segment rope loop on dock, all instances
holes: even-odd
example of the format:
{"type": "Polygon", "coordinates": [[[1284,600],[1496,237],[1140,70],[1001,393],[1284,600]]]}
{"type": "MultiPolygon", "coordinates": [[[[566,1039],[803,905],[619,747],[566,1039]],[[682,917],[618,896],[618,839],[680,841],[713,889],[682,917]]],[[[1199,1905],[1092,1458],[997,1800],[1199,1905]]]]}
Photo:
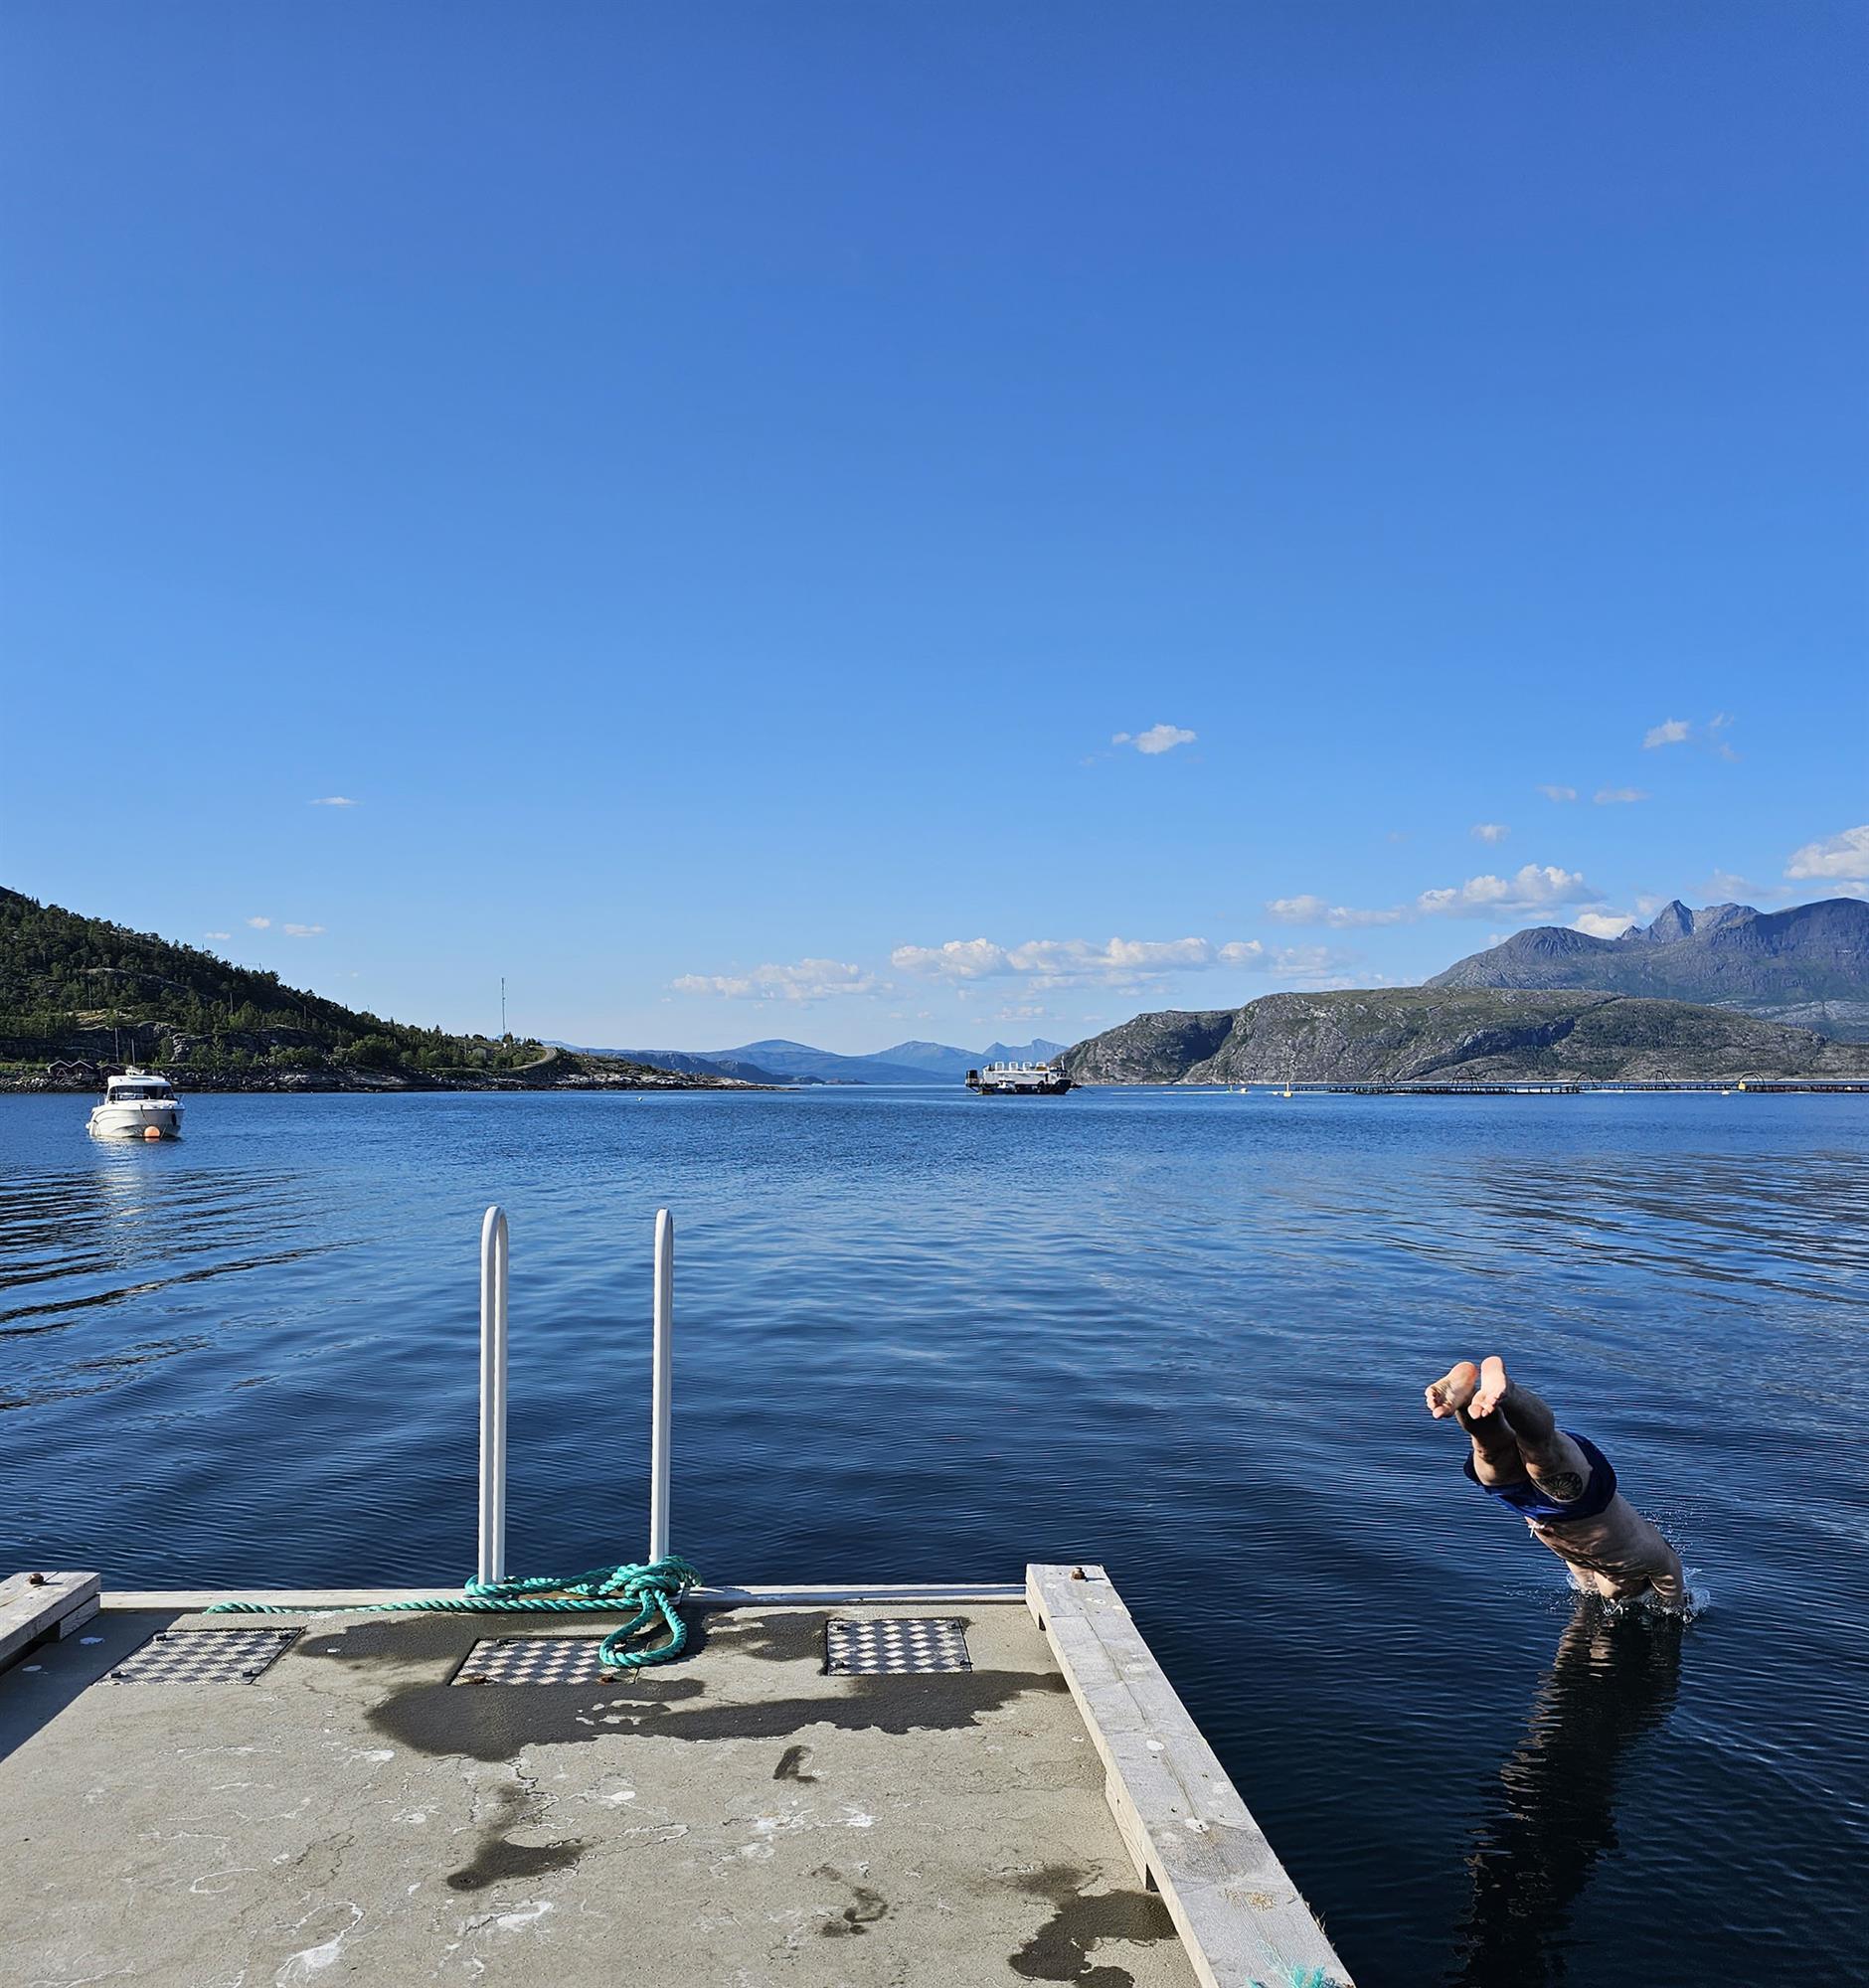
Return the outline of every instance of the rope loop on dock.
{"type": "Polygon", "coordinates": [[[485,1583],[470,1578],[461,1594],[317,1609],[252,1601],[222,1601],[210,1605],[206,1613],[298,1614],[318,1612],[574,1613],[636,1611],[631,1620],[610,1632],[599,1647],[598,1660],[605,1669],[636,1669],[675,1660],[686,1647],[687,1627],[679,1612],[679,1603],[700,1581],[699,1572],[682,1557],[670,1555],[644,1564],[606,1564],[574,1575],[523,1576],[485,1583]],[[658,1615],[668,1639],[657,1645],[629,1648],[631,1640],[655,1624],[658,1615]]]}

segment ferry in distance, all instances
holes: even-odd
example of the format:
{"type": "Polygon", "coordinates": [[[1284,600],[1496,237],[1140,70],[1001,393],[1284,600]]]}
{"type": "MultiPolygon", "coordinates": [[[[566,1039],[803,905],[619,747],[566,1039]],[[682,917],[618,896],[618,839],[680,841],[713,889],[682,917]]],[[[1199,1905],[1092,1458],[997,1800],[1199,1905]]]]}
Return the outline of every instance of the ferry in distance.
{"type": "Polygon", "coordinates": [[[183,1108],[170,1082],[160,1076],[133,1068],[107,1078],[104,1099],[91,1109],[86,1129],[93,1134],[123,1134],[148,1138],[179,1137],[183,1108]]]}
{"type": "Polygon", "coordinates": [[[1061,1095],[1073,1088],[1072,1081],[1058,1064],[1046,1063],[994,1063],[966,1073],[965,1080],[968,1087],[983,1096],[1040,1096],[1061,1095]]]}

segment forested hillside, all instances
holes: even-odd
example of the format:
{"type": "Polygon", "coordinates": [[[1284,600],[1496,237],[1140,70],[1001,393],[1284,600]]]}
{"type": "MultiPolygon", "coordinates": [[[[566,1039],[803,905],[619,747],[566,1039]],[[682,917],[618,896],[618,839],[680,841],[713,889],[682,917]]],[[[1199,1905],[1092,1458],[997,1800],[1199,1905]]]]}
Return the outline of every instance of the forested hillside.
{"type": "Polygon", "coordinates": [[[634,1064],[569,1055],[528,1039],[455,1035],[389,1020],[286,985],[272,972],[237,966],[201,948],[178,944],[0,890],[0,1068],[13,1082],[55,1076],[83,1083],[107,1065],[133,1061],[202,1082],[314,1087],[322,1081],[477,1083],[513,1079],[559,1084],[624,1081],[710,1085],[707,1078],[676,1078],[634,1064]]]}

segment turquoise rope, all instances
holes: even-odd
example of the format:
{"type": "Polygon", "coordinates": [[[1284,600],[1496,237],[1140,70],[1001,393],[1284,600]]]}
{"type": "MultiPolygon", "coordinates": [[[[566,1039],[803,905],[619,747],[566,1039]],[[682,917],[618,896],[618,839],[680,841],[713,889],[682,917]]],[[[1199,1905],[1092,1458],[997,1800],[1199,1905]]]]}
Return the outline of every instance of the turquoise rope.
{"type": "Polygon", "coordinates": [[[469,1579],[462,1594],[314,1610],[283,1604],[229,1600],[211,1604],[206,1613],[300,1614],[309,1612],[581,1613],[636,1609],[633,1619],[608,1633],[599,1648],[599,1662],[608,1669],[632,1669],[669,1662],[681,1655],[687,1641],[687,1627],[678,1611],[680,1601],[701,1581],[698,1571],[682,1557],[671,1555],[648,1563],[604,1565],[572,1576],[531,1576],[486,1583],[469,1579]],[[658,1613],[668,1641],[652,1647],[626,1649],[630,1640],[653,1625],[658,1613]]]}

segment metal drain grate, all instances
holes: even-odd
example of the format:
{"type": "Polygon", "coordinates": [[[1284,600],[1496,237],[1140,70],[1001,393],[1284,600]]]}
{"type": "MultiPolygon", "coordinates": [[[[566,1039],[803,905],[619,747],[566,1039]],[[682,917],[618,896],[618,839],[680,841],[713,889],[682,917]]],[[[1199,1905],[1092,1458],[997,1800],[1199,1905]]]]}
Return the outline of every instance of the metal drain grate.
{"type": "Polygon", "coordinates": [[[620,1673],[603,1668],[598,1659],[601,1637],[529,1637],[491,1638],[477,1642],[451,1682],[455,1685],[577,1685],[613,1681],[620,1673]]]}
{"type": "Polygon", "coordinates": [[[913,1674],[965,1671],[971,1668],[961,1619],[930,1618],[859,1620],[832,1617],[826,1624],[827,1675],[913,1674]]]}
{"type": "Polygon", "coordinates": [[[162,1631],[108,1673],[109,1682],[118,1683],[191,1684],[252,1684],[303,1632],[297,1628],[268,1630],[162,1631]]]}

